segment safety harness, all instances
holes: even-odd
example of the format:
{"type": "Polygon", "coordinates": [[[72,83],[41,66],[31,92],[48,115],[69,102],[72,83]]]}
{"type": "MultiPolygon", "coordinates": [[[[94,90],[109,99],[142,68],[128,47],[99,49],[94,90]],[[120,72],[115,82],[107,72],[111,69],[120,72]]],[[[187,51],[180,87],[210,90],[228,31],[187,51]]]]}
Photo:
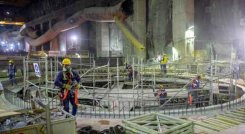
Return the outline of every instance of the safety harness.
{"type": "Polygon", "coordinates": [[[188,97],[188,103],[191,107],[193,99],[193,98],[191,94],[189,94],[188,97]]]}
{"type": "Polygon", "coordinates": [[[78,89],[75,89],[72,84],[73,80],[72,82],[72,78],[73,74],[70,72],[69,74],[65,74],[65,72],[63,75],[63,79],[68,81],[67,82],[66,84],[71,85],[72,85],[72,89],[68,90],[70,89],[65,89],[64,94],[62,100],[64,101],[67,97],[70,90],[75,90],[73,91],[74,97],[74,101],[77,106],[78,104],[78,89]]]}

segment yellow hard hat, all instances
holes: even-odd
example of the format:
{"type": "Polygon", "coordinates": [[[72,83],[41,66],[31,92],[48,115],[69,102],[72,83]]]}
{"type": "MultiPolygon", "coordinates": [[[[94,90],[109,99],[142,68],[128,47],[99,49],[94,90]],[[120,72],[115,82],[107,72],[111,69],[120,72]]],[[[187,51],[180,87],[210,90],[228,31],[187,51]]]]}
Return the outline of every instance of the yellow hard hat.
{"type": "Polygon", "coordinates": [[[160,88],[164,88],[164,86],[162,85],[160,85],[160,88]]]}
{"type": "Polygon", "coordinates": [[[71,60],[69,58],[65,58],[64,60],[63,58],[62,64],[65,65],[70,65],[71,64],[71,60]]]}
{"type": "Polygon", "coordinates": [[[13,63],[13,60],[9,60],[9,63],[13,63]]]}

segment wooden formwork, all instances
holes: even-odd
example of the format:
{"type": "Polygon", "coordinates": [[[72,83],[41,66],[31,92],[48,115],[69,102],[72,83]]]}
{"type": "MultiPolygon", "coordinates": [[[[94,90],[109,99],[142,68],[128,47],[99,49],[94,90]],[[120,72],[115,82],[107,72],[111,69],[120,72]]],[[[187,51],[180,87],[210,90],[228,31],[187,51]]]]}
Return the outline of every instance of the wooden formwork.
{"type": "Polygon", "coordinates": [[[185,134],[194,133],[193,124],[193,122],[175,118],[161,114],[157,113],[151,113],[149,114],[148,114],[136,117],[131,119],[125,120],[122,121],[127,132],[128,133],[135,133],[154,134],[185,134]]]}
{"type": "Polygon", "coordinates": [[[203,130],[203,132],[208,133],[212,133],[224,131],[226,129],[234,127],[243,123],[245,123],[245,108],[240,108],[235,110],[223,113],[224,114],[219,114],[211,118],[206,119],[197,121],[194,121],[195,129],[199,129],[197,130],[199,131],[203,130]]]}

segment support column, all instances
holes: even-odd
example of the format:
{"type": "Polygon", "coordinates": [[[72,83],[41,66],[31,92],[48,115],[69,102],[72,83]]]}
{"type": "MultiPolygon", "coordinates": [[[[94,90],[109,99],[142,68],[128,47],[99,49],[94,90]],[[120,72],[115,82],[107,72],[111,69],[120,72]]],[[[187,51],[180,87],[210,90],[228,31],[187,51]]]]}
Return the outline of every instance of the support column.
{"type": "MultiPolygon", "coordinates": [[[[135,32],[136,37],[141,43],[145,45],[146,43],[146,0],[134,0],[134,13],[133,17],[132,30],[134,34],[135,32]]],[[[146,50],[141,53],[136,53],[140,55],[135,56],[139,59],[144,58],[145,60],[146,54],[146,50]]]]}
{"type": "MultiPolygon", "coordinates": [[[[40,27],[41,34],[43,34],[43,22],[42,24],[41,22],[40,27]]],[[[39,46],[41,47],[41,51],[43,51],[43,45],[39,46]]]]}
{"type": "Polygon", "coordinates": [[[97,46],[96,44],[97,57],[108,57],[111,55],[109,54],[110,48],[109,33],[109,28],[108,23],[97,23],[96,26],[96,42],[97,46]]]}

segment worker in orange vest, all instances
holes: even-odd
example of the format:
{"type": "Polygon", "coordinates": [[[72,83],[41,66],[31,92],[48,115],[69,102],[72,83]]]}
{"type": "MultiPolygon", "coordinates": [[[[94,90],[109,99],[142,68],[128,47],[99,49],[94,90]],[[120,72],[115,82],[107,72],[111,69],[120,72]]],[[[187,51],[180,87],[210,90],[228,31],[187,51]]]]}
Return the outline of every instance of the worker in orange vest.
{"type": "Polygon", "coordinates": [[[54,85],[60,87],[61,89],[61,90],[59,94],[63,102],[64,110],[68,112],[69,112],[69,103],[71,103],[73,108],[72,109],[72,115],[74,115],[75,116],[77,112],[78,102],[78,91],[80,88],[80,81],[81,81],[80,77],[78,73],[72,70],[71,65],[71,61],[69,58],[65,58],[62,62],[63,70],[59,72],[57,76],[54,85]]]}
{"type": "Polygon", "coordinates": [[[190,88],[188,95],[188,104],[191,105],[192,105],[192,103],[194,100],[196,105],[197,105],[198,95],[198,91],[195,90],[200,88],[200,81],[201,77],[198,75],[197,77],[193,79],[191,83],[190,88]]]}
{"type": "Polygon", "coordinates": [[[167,100],[167,92],[162,84],[161,86],[160,84],[160,88],[157,92],[157,95],[159,99],[161,105],[163,105],[167,100]]]}

